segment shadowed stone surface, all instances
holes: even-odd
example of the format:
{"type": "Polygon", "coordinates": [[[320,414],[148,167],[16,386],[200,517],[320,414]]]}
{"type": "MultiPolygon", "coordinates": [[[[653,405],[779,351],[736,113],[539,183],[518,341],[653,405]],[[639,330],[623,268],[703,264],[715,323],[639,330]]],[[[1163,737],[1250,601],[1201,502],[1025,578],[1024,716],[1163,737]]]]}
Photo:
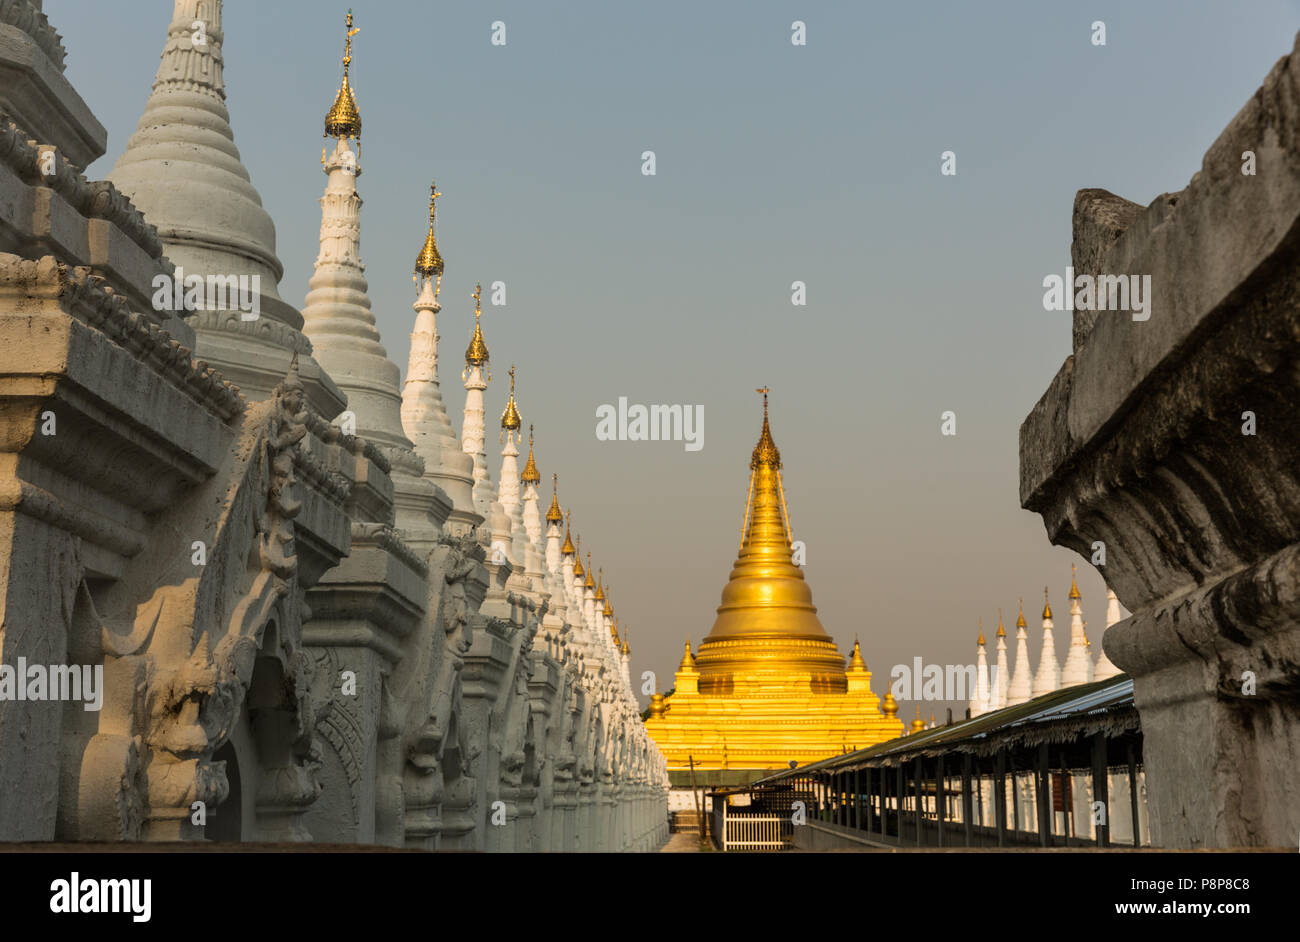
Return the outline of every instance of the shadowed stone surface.
{"type": "Polygon", "coordinates": [[[1300,828],[1300,461],[1300,90],[1300,51],[1283,58],[1207,152],[1201,169],[1181,193],[1162,195],[1144,210],[1101,190],[1081,190],[1075,202],[1072,259],[1078,273],[1151,275],[1151,319],[1135,322],[1127,312],[1075,313],[1073,351],[1021,427],[1021,504],[1042,516],[1051,540],[1090,557],[1094,540],[1107,544],[1105,578],[1133,615],[1105,633],[1109,659],[1133,676],[1142,721],[1153,844],[1169,847],[1293,846],[1300,828]],[[1257,175],[1242,174],[1245,151],[1256,154],[1257,175]]]}

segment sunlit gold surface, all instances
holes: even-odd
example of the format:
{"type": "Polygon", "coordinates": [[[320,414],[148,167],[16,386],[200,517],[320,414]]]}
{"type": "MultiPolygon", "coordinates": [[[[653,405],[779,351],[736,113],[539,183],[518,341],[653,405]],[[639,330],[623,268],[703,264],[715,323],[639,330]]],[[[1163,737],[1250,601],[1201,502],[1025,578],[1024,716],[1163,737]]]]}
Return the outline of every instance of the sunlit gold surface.
{"type": "Polygon", "coordinates": [[[352,37],[360,31],[353,28],[353,17],[349,10],[346,21],[347,29],[345,49],[345,55],[343,59],[344,71],[341,86],[334,102],[325,119],[325,135],[340,138],[359,138],[361,131],[361,119],[354,94],[349,82],[352,37]]]}
{"type": "Polygon", "coordinates": [[[476,321],[474,332],[469,346],[466,353],[466,359],[467,365],[476,366],[481,366],[489,361],[489,352],[485,342],[481,326],[481,284],[476,284],[476,290],[472,296],[476,303],[475,317],[476,321]]]}
{"type": "Polygon", "coordinates": [[[436,185],[432,183],[429,214],[429,227],[427,236],[423,246],[417,257],[414,271],[417,276],[441,278],[444,271],[444,264],[436,243],[435,230],[436,200],[442,194],[436,189],[436,185]]]}
{"type": "Polygon", "coordinates": [[[524,483],[538,484],[541,480],[540,474],[536,465],[534,455],[534,443],[533,426],[530,424],[529,451],[526,465],[521,475],[521,481],[524,483]]]}
{"type": "Polygon", "coordinates": [[[508,401],[501,418],[501,426],[503,431],[517,431],[521,425],[521,418],[515,401],[515,367],[512,365],[509,371],[511,386],[508,401]]]}
{"type": "Polygon", "coordinates": [[[749,497],[741,545],[712,628],[694,657],[687,642],[672,695],[664,699],[663,713],[652,713],[645,726],[667,758],[670,769],[686,769],[693,757],[696,769],[783,769],[792,760],[801,764],[896,737],[903,731],[899,719],[882,711],[880,701],[870,689],[870,673],[856,642],[846,671],[844,657],[820,623],[803,570],[794,563],[781,477],[781,458],[770,429],[764,387],[764,418],[759,440],[751,456],[749,497]]]}
{"type": "MultiPolygon", "coordinates": [[[[553,499],[549,508],[546,514],[546,520],[548,524],[552,523],[557,524],[564,521],[564,517],[558,502],[558,474],[553,474],[553,499]]],[[[562,552],[570,552],[571,550],[562,548],[562,552]]],[[[567,542],[567,533],[566,536],[566,544],[570,546],[567,542]]]]}

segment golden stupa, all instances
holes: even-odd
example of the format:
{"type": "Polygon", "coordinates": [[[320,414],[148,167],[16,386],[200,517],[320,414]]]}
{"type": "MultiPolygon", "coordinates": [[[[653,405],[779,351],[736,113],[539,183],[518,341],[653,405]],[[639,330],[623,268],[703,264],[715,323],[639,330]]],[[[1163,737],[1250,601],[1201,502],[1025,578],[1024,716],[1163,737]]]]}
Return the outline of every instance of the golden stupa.
{"type": "Polygon", "coordinates": [[[688,641],[671,696],[652,698],[646,729],[666,756],[669,770],[694,769],[776,769],[809,762],[893,738],[903,731],[895,710],[882,712],[879,698],[870,690],[870,673],[855,642],[849,665],[820,622],[802,570],[794,561],[779,453],[770,431],[766,388],[762,389],[764,408],[762,432],[751,458],[750,493],[739,554],[724,591],[713,628],[693,656],[688,641]]]}

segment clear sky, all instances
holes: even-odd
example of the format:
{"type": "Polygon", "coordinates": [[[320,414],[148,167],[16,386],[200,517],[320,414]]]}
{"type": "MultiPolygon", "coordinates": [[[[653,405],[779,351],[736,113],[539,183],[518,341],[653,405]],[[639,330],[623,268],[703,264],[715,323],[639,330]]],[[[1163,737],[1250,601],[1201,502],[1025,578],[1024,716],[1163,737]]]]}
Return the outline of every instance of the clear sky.
{"type": "MultiPolygon", "coordinates": [[[[374,310],[389,354],[405,371],[414,296],[411,268],[425,233],[429,179],[440,187],[438,239],[446,264],[440,317],[443,393],[460,428],[462,354],[472,332],[473,282],[506,281],[508,306],[485,309],[483,324],[495,368],[488,413],[500,415],[507,366],[517,364],[523,423],[537,425],[537,459],[545,484],[559,471],[562,501],[610,582],[617,616],[630,627],[634,678],[651,669],[667,689],[684,640],[707,635],[739,541],[751,451],[762,421],[757,386],[772,387],[772,430],[783,455],[790,514],[823,623],[846,651],[857,635],[881,696],[894,663],[970,663],[979,616],[990,638],[999,605],[1013,622],[1017,597],[1025,596],[1035,666],[1043,585],[1051,586],[1061,661],[1069,639],[1065,600],[1074,553],[1049,546],[1040,518],[1018,507],[1018,427],[1070,351],[1070,314],[1043,311],[1041,279],[1068,264],[1073,194],[1097,186],[1144,204],[1186,185],[1212,141],[1293,45],[1300,18],[1297,2],[888,3],[762,2],[353,2],[358,34],[352,76],[363,118],[363,250],[374,310]],[[704,406],[704,448],[688,452],[680,442],[598,442],[595,408],[619,400],[704,406]],[[957,411],[958,435],[940,437],[940,413],[957,411]],[[807,23],[807,46],[791,45],[791,21],[807,23]],[[956,152],[957,176],[940,175],[942,151],[956,152]],[[807,283],[807,306],[791,305],[792,281],[807,283]],[[489,43],[494,20],[506,23],[506,46],[489,43]],[[1093,20],[1106,23],[1106,46],[1090,42],[1093,20]],[[644,150],[656,152],[656,176],[641,174],[644,150]]],[[[283,298],[301,307],[318,245],[322,119],[340,83],[345,2],[226,2],[224,69],[237,146],[277,226],[283,298]]],[[[109,131],[109,153],[88,171],[105,177],[134,129],[149,92],[170,17],[169,2],[45,0],[68,50],[68,76],[109,131]]],[[[1084,564],[1079,581],[1095,653],[1106,608],[1101,576],[1084,564]]]]}

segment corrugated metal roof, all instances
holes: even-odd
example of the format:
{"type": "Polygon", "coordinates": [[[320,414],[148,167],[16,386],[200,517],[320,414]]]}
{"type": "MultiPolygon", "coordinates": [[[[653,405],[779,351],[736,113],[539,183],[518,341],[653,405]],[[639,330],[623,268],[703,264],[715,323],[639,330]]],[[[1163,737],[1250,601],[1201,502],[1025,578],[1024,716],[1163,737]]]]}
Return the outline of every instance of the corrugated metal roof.
{"type": "Polygon", "coordinates": [[[754,784],[775,782],[792,776],[825,769],[851,769],[871,764],[871,760],[921,751],[943,751],[943,747],[978,742],[1009,730],[1078,720],[1133,708],[1133,682],[1127,674],[1121,674],[1107,680],[1064,688],[1023,703],[952,724],[907,735],[864,749],[832,757],[791,770],[780,771],[754,784]]]}

